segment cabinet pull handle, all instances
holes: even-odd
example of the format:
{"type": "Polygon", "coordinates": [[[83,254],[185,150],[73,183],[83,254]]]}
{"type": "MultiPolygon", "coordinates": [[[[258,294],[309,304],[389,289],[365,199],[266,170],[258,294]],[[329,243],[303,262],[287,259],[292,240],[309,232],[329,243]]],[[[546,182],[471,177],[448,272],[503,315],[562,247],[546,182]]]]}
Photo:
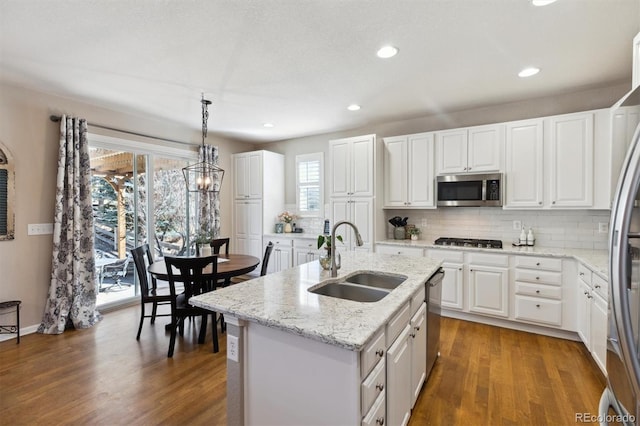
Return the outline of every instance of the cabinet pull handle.
{"type": "Polygon", "coordinates": [[[536,293],[539,294],[540,292],[540,290],[536,290],[536,293]]]}
{"type": "Polygon", "coordinates": [[[543,205],[542,204],[541,200],[540,202],[538,202],[539,205],[543,205]]]}
{"type": "Polygon", "coordinates": [[[540,262],[538,262],[537,261],[536,266],[540,266],[540,262]]]}
{"type": "Polygon", "coordinates": [[[540,304],[536,304],[536,307],[539,308],[540,308],[540,304]]]}
{"type": "Polygon", "coordinates": [[[376,351],[376,355],[379,357],[383,357],[384,354],[384,350],[382,349],[380,349],[376,351]]]}
{"type": "Polygon", "coordinates": [[[380,390],[378,391],[383,391],[384,389],[384,384],[381,383],[376,385],[376,389],[380,390]]]}
{"type": "Polygon", "coordinates": [[[584,294],[587,295],[589,294],[588,291],[584,291],[584,294]]]}
{"type": "Polygon", "coordinates": [[[380,425],[381,426],[385,425],[384,424],[384,417],[379,417],[381,418],[376,419],[376,424],[380,425]]]}
{"type": "Polygon", "coordinates": [[[419,328],[421,327],[417,326],[415,327],[414,327],[416,331],[419,331],[421,329],[419,328]]]}
{"type": "Polygon", "coordinates": [[[588,299],[591,299],[592,297],[589,293],[587,296],[588,299]]]}
{"type": "Polygon", "coordinates": [[[536,280],[539,280],[540,278],[541,277],[536,277],[536,280]]]}
{"type": "Polygon", "coordinates": [[[584,272],[580,272],[579,274],[580,276],[584,276],[584,272]]]}
{"type": "Polygon", "coordinates": [[[595,288],[601,288],[601,286],[599,285],[595,285],[595,288]]]}
{"type": "Polygon", "coordinates": [[[416,334],[414,333],[410,333],[410,337],[415,338],[416,336],[416,334]]]}
{"type": "Polygon", "coordinates": [[[462,271],[462,268],[457,269],[460,271],[462,271]]]}

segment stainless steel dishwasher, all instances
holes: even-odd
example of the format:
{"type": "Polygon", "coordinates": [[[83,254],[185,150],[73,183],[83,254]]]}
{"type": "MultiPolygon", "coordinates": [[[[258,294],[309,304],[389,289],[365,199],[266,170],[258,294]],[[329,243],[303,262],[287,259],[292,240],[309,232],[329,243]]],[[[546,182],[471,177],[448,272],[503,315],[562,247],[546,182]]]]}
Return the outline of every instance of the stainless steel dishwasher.
{"type": "Polygon", "coordinates": [[[431,371],[439,354],[440,327],[442,284],[445,272],[441,267],[425,282],[425,301],[428,307],[427,314],[427,326],[426,369],[426,377],[428,378],[431,371]]]}

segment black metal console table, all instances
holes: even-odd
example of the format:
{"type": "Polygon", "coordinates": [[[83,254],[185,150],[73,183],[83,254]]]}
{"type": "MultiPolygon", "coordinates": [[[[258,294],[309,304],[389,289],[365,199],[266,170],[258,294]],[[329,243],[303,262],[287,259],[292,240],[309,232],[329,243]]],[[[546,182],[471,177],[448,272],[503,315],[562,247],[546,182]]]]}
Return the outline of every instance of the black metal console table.
{"type": "MultiPolygon", "coordinates": [[[[20,344],[20,324],[19,313],[21,301],[19,300],[15,300],[9,301],[0,302],[0,311],[8,310],[14,308],[16,313],[16,320],[15,324],[0,324],[0,334],[17,334],[17,343],[20,344]]],[[[11,312],[6,312],[7,314],[11,312]]]]}

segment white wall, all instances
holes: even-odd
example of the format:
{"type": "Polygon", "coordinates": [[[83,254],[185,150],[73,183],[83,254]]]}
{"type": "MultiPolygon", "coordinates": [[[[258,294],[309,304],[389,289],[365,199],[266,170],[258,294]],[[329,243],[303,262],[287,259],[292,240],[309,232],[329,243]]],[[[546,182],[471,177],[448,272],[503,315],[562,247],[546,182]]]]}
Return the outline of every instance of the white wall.
{"type": "MultiPolygon", "coordinates": [[[[0,141],[10,150],[15,162],[16,185],[15,226],[15,239],[11,241],[0,241],[0,300],[22,299],[21,322],[24,329],[40,324],[50,281],[52,240],[51,235],[27,236],[27,223],[51,223],[53,219],[59,133],[59,124],[49,121],[49,115],[65,113],[87,118],[91,132],[91,122],[111,127],[193,143],[195,150],[201,142],[201,130],[188,128],[165,120],[154,120],[78,102],[73,100],[11,86],[0,85],[0,141]]],[[[230,154],[255,149],[255,145],[216,137],[210,131],[206,142],[220,147],[220,166],[230,170],[230,154]]],[[[229,173],[225,178],[221,195],[222,233],[229,236],[231,230],[231,186],[233,178],[229,173]]]]}

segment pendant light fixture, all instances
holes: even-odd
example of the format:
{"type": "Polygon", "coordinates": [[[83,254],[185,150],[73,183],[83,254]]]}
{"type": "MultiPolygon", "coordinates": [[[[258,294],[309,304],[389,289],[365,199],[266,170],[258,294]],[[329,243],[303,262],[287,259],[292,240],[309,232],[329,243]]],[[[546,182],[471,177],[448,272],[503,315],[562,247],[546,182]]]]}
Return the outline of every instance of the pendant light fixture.
{"type": "MultiPolygon", "coordinates": [[[[210,192],[219,193],[224,174],[224,170],[211,162],[207,161],[205,157],[201,162],[186,167],[182,169],[186,183],[189,192],[194,192],[205,193],[210,192]]],[[[205,139],[207,135],[207,124],[209,115],[208,111],[208,107],[212,102],[209,100],[204,99],[204,94],[202,94],[201,105],[202,103],[202,150],[201,155],[204,155],[205,149],[205,139]]]]}

